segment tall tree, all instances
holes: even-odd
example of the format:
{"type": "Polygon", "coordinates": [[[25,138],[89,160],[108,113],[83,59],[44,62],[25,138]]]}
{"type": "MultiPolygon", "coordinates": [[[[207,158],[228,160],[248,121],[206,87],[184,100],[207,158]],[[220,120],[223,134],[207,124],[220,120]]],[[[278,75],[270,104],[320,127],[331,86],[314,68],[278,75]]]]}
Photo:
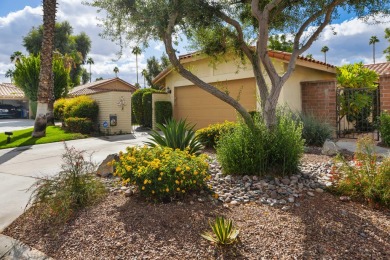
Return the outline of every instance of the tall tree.
{"type": "Polygon", "coordinates": [[[330,49],[326,46],[323,46],[321,50],[322,53],[323,51],[324,55],[324,61],[326,64],[327,60],[327,55],[326,54],[329,50],[330,49]]]}
{"type": "Polygon", "coordinates": [[[377,36],[371,36],[371,37],[369,41],[369,45],[373,45],[373,62],[375,65],[375,44],[379,42],[379,38],[378,40],[377,36]]]}
{"type": "Polygon", "coordinates": [[[144,88],[146,88],[146,78],[148,74],[147,70],[145,69],[143,69],[141,73],[144,79],[144,88]]]}
{"type": "Polygon", "coordinates": [[[136,57],[136,73],[137,81],[137,85],[139,85],[138,78],[138,55],[142,54],[141,53],[141,49],[137,46],[133,48],[132,51],[132,55],[133,53],[136,57]]]}
{"type": "Polygon", "coordinates": [[[13,62],[18,63],[23,56],[23,55],[20,51],[16,51],[10,56],[10,60],[12,64],[13,62]]]}
{"type": "MultiPolygon", "coordinates": [[[[65,21],[60,23],[56,23],[55,30],[54,49],[60,53],[64,55],[66,54],[72,57],[73,63],[71,70],[71,80],[74,85],[80,85],[80,81],[82,74],[82,69],[81,65],[85,63],[89,52],[91,47],[91,41],[89,37],[83,32],[77,35],[73,35],[73,29],[69,22],[65,21]]],[[[43,25],[38,27],[33,27],[27,35],[23,39],[23,44],[29,53],[36,55],[40,53],[43,37],[43,25]]]]}
{"type": "Polygon", "coordinates": [[[144,77],[144,80],[146,77],[146,80],[149,86],[155,89],[159,89],[159,87],[154,85],[153,84],[152,82],[154,78],[155,77],[162,71],[171,65],[168,58],[165,53],[161,56],[160,61],[154,56],[151,57],[147,59],[147,63],[146,72],[147,72],[144,77]]]}
{"type": "Polygon", "coordinates": [[[116,66],[113,70],[114,74],[115,72],[115,77],[117,77],[117,75],[119,72],[119,68],[117,67],[116,66]]]}
{"type": "Polygon", "coordinates": [[[94,59],[93,61],[92,57],[89,57],[86,62],[88,65],[89,63],[89,71],[90,83],[92,78],[91,71],[91,65],[94,64],[94,59]]]}
{"type": "Polygon", "coordinates": [[[385,54],[387,54],[386,57],[387,61],[390,61],[390,28],[386,28],[385,31],[385,40],[386,38],[389,42],[389,47],[387,47],[384,51],[385,54]]]}
{"type": "Polygon", "coordinates": [[[84,67],[82,70],[82,83],[83,85],[89,83],[87,82],[91,82],[90,75],[90,74],[84,67]]]}
{"type": "Polygon", "coordinates": [[[41,67],[39,77],[39,83],[37,99],[37,114],[35,120],[34,129],[32,135],[34,137],[43,137],[46,133],[46,127],[48,118],[54,118],[53,113],[53,108],[48,106],[54,104],[53,75],[52,71],[54,44],[54,38],[57,1],[55,0],[43,0],[43,38],[41,52],[41,67]]]}
{"type": "Polygon", "coordinates": [[[11,80],[11,84],[13,81],[13,77],[14,71],[12,69],[8,69],[5,74],[6,79],[7,78],[10,78],[11,80]]]}
{"type": "Polygon", "coordinates": [[[261,0],[242,1],[232,0],[217,1],[201,0],[174,0],[170,1],[162,0],[90,0],[90,5],[103,9],[107,12],[107,17],[103,22],[104,30],[103,35],[124,44],[124,38],[141,43],[146,43],[150,40],[161,40],[165,44],[165,49],[173,68],[185,78],[197,86],[232,106],[239,112],[250,127],[254,127],[253,121],[250,115],[239,102],[222,91],[202,80],[182,65],[177,55],[176,44],[180,39],[181,34],[197,44],[198,48],[206,55],[213,57],[219,56],[229,52],[251,64],[260,95],[260,100],[263,116],[269,129],[273,129],[277,122],[276,113],[277,102],[283,86],[294,71],[298,57],[308,49],[330,22],[338,17],[339,11],[343,9],[360,17],[376,14],[380,11],[389,15],[390,0],[362,0],[351,1],[347,0],[309,0],[305,1],[261,0]],[[268,51],[268,37],[273,31],[288,32],[294,35],[292,53],[284,72],[279,72],[273,63],[268,51]]]}
{"type": "MultiPolygon", "coordinates": [[[[31,101],[37,101],[38,90],[39,84],[39,77],[41,66],[40,56],[29,55],[29,56],[21,58],[20,62],[15,65],[15,69],[13,74],[14,78],[14,84],[20,88],[31,101]]],[[[54,95],[55,99],[65,97],[68,92],[68,87],[70,83],[70,76],[69,78],[70,68],[67,66],[65,58],[60,55],[54,55],[53,58],[53,69],[52,67],[54,78],[54,95]]]]}
{"type": "Polygon", "coordinates": [[[271,35],[269,38],[268,48],[272,50],[282,51],[287,52],[292,52],[294,44],[293,43],[291,40],[287,40],[287,38],[285,34],[282,34],[280,37],[277,33],[276,35],[271,35]]]}

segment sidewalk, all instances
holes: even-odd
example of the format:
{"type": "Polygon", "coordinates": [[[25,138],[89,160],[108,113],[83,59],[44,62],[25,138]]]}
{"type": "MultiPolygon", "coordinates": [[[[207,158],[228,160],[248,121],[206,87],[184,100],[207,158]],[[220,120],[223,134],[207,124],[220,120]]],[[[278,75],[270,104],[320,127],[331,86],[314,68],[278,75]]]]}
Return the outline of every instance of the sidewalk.
{"type": "MultiPolygon", "coordinates": [[[[337,141],[336,144],[339,148],[349,150],[347,151],[355,152],[356,148],[356,140],[347,141],[345,140],[339,140],[341,141],[337,141]]],[[[390,155],[390,149],[388,148],[387,148],[376,146],[375,149],[378,155],[380,155],[384,157],[389,157],[390,155]]]]}
{"type": "Polygon", "coordinates": [[[0,259],[3,260],[47,260],[52,259],[41,252],[37,250],[32,248],[21,242],[10,237],[0,234],[0,259]]]}

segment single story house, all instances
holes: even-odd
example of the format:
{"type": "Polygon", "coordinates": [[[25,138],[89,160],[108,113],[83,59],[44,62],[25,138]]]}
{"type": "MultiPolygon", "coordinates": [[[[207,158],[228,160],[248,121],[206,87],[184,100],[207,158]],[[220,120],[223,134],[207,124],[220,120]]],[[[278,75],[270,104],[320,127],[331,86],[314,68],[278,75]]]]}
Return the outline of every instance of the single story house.
{"type": "MultiPolygon", "coordinates": [[[[170,66],[154,78],[153,83],[159,85],[169,93],[164,99],[172,102],[175,119],[185,119],[194,124],[196,129],[202,128],[214,123],[222,122],[226,120],[236,121],[237,114],[234,108],[198,87],[183,77],[170,66]]],[[[226,56],[222,62],[212,63],[209,57],[196,53],[191,53],[179,57],[181,63],[189,70],[204,81],[226,92],[232,97],[238,100],[248,111],[259,110],[260,106],[258,90],[250,62],[243,64],[237,58],[226,56]]],[[[318,95],[315,91],[307,97],[303,92],[312,92],[308,90],[318,87],[322,90],[327,88],[335,90],[336,68],[332,65],[309,58],[299,57],[294,71],[283,87],[278,102],[282,105],[287,105],[292,109],[298,111],[307,111],[315,114],[318,100],[323,99],[323,95],[334,95],[332,91],[318,95]]],[[[269,54],[277,70],[281,74],[286,70],[291,54],[286,52],[269,50],[269,54]]],[[[334,120],[333,115],[320,111],[317,115],[330,116],[329,120],[334,120]]]]}
{"type": "Polygon", "coordinates": [[[73,88],[69,93],[69,97],[73,97],[83,95],[88,95],[98,103],[99,107],[98,124],[99,122],[99,130],[104,133],[111,134],[119,134],[130,133],[132,132],[131,117],[131,94],[138,89],[135,86],[117,77],[115,78],[101,80],[73,88]]]}
{"type": "Polygon", "coordinates": [[[28,98],[25,95],[23,91],[11,83],[0,83],[0,118],[28,118],[29,114],[30,106],[28,98]]]}

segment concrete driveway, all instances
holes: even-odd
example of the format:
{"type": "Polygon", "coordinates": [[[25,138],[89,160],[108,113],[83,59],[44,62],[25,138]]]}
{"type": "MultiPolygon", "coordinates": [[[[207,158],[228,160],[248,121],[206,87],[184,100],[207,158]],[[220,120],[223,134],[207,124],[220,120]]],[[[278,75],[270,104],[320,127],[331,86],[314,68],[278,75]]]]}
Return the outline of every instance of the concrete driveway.
{"type": "Polygon", "coordinates": [[[19,130],[32,127],[34,126],[34,120],[30,119],[0,119],[0,133],[2,133],[8,131],[12,131],[19,130]]]}
{"type": "MultiPolygon", "coordinates": [[[[62,161],[61,156],[64,151],[64,143],[53,143],[47,144],[23,147],[0,150],[0,232],[13,221],[22,214],[28,201],[30,194],[27,190],[36,180],[37,177],[56,175],[59,172],[62,161]]],[[[92,153],[92,161],[99,163],[105,159],[107,155],[119,152],[124,151],[127,146],[143,145],[143,142],[147,140],[149,136],[147,133],[137,133],[133,135],[112,136],[108,138],[92,138],[69,141],[66,142],[69,147],[73,146],[77,149],[84,150],[88,153],[92,153]]]]}

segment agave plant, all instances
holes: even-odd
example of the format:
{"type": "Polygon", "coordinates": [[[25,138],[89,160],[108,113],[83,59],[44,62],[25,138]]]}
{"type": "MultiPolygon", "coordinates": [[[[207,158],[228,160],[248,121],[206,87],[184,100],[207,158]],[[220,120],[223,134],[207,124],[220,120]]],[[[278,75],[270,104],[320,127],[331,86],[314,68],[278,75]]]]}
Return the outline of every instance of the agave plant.
{"type": "Polygon", "coordinates": [[[154,130],[153,130],[151,134],[151,138],[148,139],[153,142],[144,142],[153,147],[157,146],[157,145],[169,147],[174,149],[178,149],[182,150],[189,149],[189,153],[198,154],[203,147],[195,134],[194,125],[192,126],[184,120],[177,121],[173,119],[169,119],[165,125],[157,123],[157,127],[164,133],[162,134],[154,130]]]}
{"type": "Polygon", "coordinates": [[[214,223],[209,222],[210,227],[212,228],[212,232],[206,232],[203,234],[201,234],[202,237],[214,243],[219,246],[229,245],[234,243],[238,241],[239,230],[234,227],[233,225],[233,221],[229,219],[225,219],[224,217],[216,217],[216,219],[214,223]]]}

